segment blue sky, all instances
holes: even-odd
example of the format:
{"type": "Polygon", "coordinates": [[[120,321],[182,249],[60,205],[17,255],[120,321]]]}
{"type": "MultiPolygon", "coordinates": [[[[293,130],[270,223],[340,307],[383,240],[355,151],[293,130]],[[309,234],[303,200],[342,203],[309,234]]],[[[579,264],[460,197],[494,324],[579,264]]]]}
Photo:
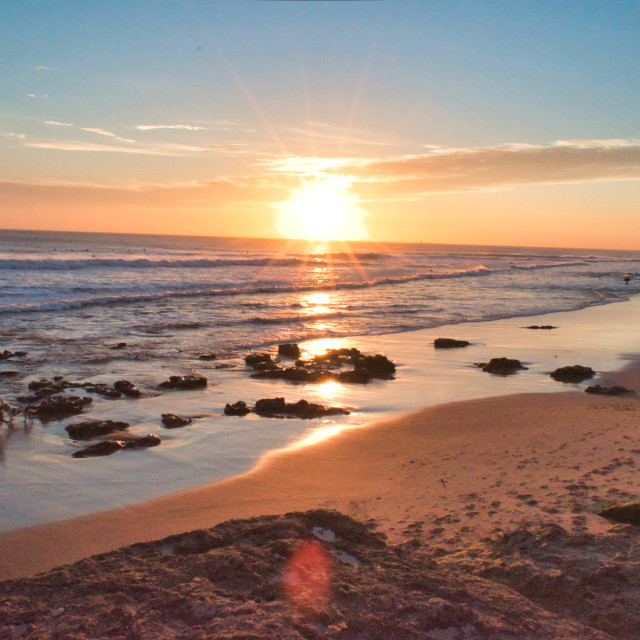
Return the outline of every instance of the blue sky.
{"type": "MultiPolygon", "coordinates": [[[[528,240],[525,231],[537,209],[544,216],[552,194],[558,194],[572,223],[581,210],[598,226],[597,208],[615,220],[636,223],[640,173],[640,2],[577,2],[381,0],[377,1],[231,0],[165,2],[4,0],[1,5],[0,176],[5,205],[0,205],[0,227],[143,231],[153,210],[163,232],[248,235],[242,231],[255,215],[256,233],[272,235],[275,198],[281,200],[303,178],[327,171],[327,159],[346,161],[328,170],[353,179],[353,189],[369,212],[373,236],[413,240],[417,224],[423,241],[487,242],[494,232],[496,244],[567,244],[567,233],[528,240]],[[466,235],[445,224],[452,211],[459,211],[461,224],[479,213],[490,221],[492,211],[504,216],[466,235]],[[473,179],[432,184],[431,176],[454,164],[451,175],[473,174],[473,179]],[[398,179],[399,167],[426,172],[418,185],[407,172],[395,189],[382,187],[398,179]],[[496,159],[497,152],[523,169],[504,182],[505,161],[496,159]],[[399,223],[384,231],[391,207],[399,223]],[[82,198],[96,219],[80,215],[82,198]],[[477,177],[489,165],[491,179],[477,177]]],[[[628,237],[609,237],[606,245],[629,244],[628,237]]],[[[603,236],[600,232],[578,241],[587,247],[603,236]]]]}

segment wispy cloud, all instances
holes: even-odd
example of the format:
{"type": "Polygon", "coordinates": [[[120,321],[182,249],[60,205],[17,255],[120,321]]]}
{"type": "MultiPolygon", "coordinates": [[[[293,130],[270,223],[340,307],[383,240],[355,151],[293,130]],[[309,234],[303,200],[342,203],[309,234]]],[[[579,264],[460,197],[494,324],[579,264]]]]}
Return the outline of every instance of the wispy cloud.
{"type": "Polygon", "coordinates": [[[73,127],[74,125],[71,123],[61,122],[49,120],[43,122],[45,123],[45,124],[57,126],[73,127]]]}
{"type": "Polygon", "coordinates": [[[295,173],[301,175],[321,172],[352,176],[355,188],[359,183],[361,192],[375,193],[413,199],[418,196],[433,193],[504,189],[522,185],[603,182],[625,180],[640,180],[640,139],[614,139],[610,140],[561,140],[547,146],[513,143],[487,147],[452,148],[429,146],[426,153],[390,158],[304,158],[288,157],[272,159],[266,162],[272,171],[295,173]]]}
{"type": "Polygon", "coordinates": [[[229,153],[238,152],[246,150],[247,146],[246,144],[237,143],[233,144],[219,144],[209,145],[204,148],[204,151],[210,152],[223,153],[229,153]]]}
{"type": "Polygon", "coordinates": [[[109,137],[121,141],[130,143],[135,142],[135,140],[119,136],[115,133],[98,128],[85,127],[81,127],[82,130],[104,136],[109,137]]]}
{"type": "Polygon", "coordinates": [[[41,65],[34,68],[38,71],[43,71],[43,70],[47,71],[52,70],[56,70],[56,68],[43,65],[41,65]]]}
{"type": "Polygon", "coordinates": [[[206,128],[201,126],[197,126],[182,124],[173,124],[171,125],[161,124],[159,125],[138,125],[134,128],[141,131],[146,131],[162,129],[178,130],[195,131],[206,130],[206,128]]]}
{"type": "Polygon", "coordinates": [[[137,147],[125,147],[94,143],[70,142],[37,142],[23,142],[23,146],[31,148],[83,152],[96,152],[119,153],[150,155],[180,155],[179,153],[161,149],[137,147]]]}

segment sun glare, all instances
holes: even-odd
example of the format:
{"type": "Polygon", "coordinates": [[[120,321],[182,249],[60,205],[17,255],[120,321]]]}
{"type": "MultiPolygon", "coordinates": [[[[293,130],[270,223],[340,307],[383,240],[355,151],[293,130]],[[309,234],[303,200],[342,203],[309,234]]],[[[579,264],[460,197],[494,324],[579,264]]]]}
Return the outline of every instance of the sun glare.
{"type": "Polygon", "coordinates": [[[364,223],[365,211],[358,206],[356,197],[349,192],[350,182],[344,178],[332,177],[306,181],[302,186],[292,191],[289,201],[275,203],[278,213],[277,229],[283,236],[293,239],[300,239],[312,241],[355,240],[366,238],[367,234],[364,223]]]}

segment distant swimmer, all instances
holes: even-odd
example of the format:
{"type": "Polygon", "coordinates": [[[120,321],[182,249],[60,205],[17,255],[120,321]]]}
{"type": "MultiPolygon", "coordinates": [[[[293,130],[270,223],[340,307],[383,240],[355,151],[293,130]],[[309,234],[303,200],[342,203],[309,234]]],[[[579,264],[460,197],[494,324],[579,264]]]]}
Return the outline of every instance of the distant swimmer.
{"type": "Polygon", "coordinates": [[[631,278],[632,277],[628,274],[624,276],[624,280],[625,284],[629,284],[631,278]]]}

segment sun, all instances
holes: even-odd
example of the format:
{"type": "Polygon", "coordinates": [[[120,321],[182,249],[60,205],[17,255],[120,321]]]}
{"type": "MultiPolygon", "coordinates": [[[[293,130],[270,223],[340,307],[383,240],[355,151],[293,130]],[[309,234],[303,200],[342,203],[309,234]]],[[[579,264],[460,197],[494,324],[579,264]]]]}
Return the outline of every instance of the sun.
{"type": "Polygon", "coordinates": [[[289,238],[313,241],[330,241],[335,240],[344,241],[364,239],[368,235],[364,224],[365,212],[358,204],[355,196],[349,192],[350,180],[338,177],[318,177],[304,182],[299,188],[292,190],[289,201],[274,203],[278,213],[277,229],[282,235],[289,238]]]}

